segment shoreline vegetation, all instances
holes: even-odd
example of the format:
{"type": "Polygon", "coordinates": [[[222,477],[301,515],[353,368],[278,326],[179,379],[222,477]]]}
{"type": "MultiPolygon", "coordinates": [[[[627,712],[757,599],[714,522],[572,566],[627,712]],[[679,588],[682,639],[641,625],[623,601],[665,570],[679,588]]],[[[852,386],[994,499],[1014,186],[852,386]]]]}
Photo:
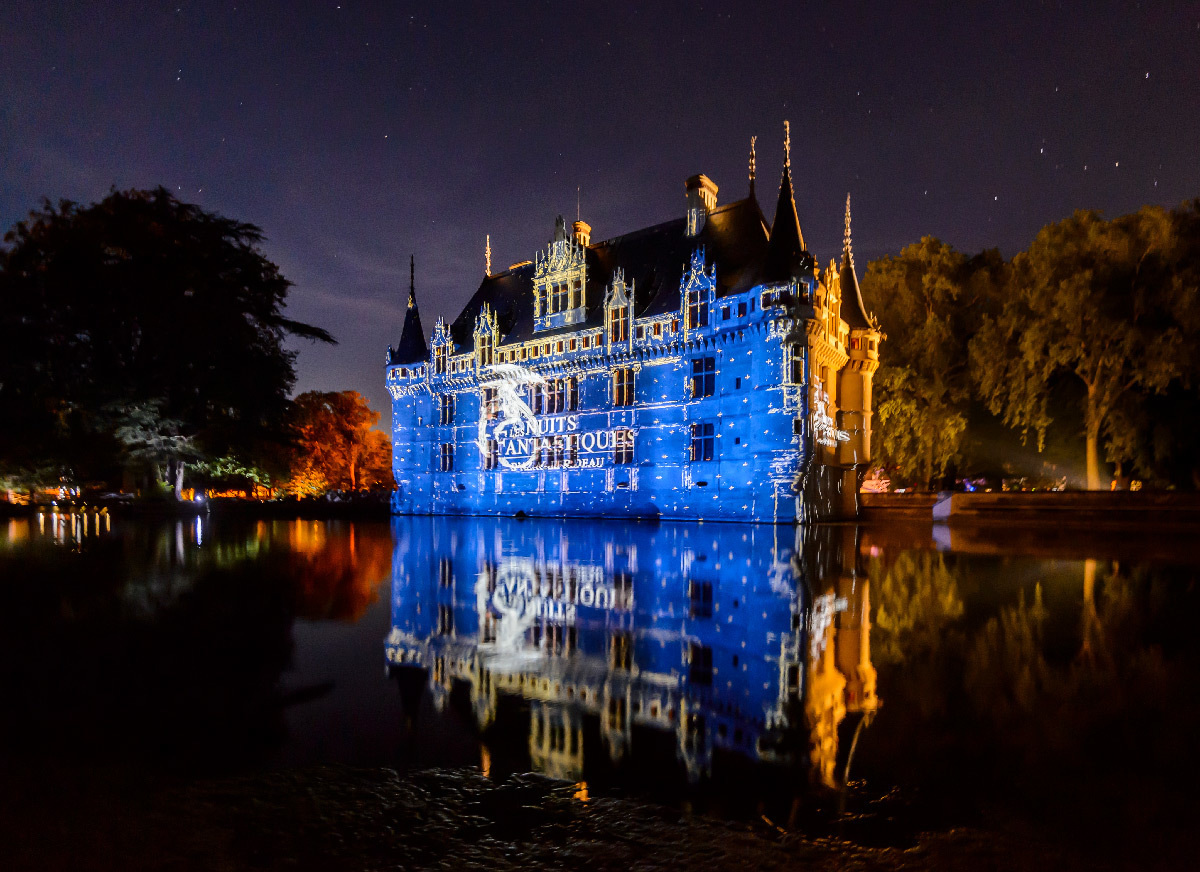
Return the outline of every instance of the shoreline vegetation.
{"type": "MultiPolygon", "coordinates": [[[[1141,491],[1067,491],[1061,492],[959,493],[862,493],[858,523],[865,525],[902,522],[951,524],[958,526],[1054,526],[1120,528],[1146,525],[1193,528],[1200,526],[1200,494],[1185,492],[1141,491]]],[[[391,516],[389,493],[383,490],[312,497],[264,499],[221,497],[200,502],[153,499],[130,499],[126,495],[22,505],[0,500],[0,517],[25,517],[43,513],[64,515],[86,513],[116,516],[179,518],[203,515],[240,518],[368,519],[385,520],[391,516]]]]}

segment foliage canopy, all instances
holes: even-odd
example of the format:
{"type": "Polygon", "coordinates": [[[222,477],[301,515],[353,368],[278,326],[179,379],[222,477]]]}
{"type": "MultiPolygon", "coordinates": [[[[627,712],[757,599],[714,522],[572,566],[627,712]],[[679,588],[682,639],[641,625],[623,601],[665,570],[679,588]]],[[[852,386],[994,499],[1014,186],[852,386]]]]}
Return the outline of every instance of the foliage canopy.
{"type": "Polygon", "coordinates": [[[283,345],[288,334],[332,343],[328,332],[283,316],[290,283],[259,250],[264,237],[259,227],[220,216],[181,201],[162,188],[114,192],[91,206],[49,201],[7,232],[0,256],[0,407],[0,463],[27,467],[49,462],[82,467],[80,476],[111,476],[120,450],[103,409],[113,406],[152,407],[210,457],[235,452],[251,456],[282,433],[294,378],[294,354],[283,345]]]}

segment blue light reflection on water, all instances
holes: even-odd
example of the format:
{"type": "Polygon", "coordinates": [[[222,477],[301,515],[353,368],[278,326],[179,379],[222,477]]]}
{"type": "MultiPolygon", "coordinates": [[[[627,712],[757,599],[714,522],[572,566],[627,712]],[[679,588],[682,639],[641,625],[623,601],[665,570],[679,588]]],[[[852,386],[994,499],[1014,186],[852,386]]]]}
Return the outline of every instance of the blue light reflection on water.
{"type": "Polygon", "coordinates": [[[654,761],[669,768],[677,762],[691,782],[711,775],[714,753],[734,754],[753,761],[810,766],[818,781],[836,787],[846,762],[837,745],[845,721],[869,720],[878,706],[869,642],[869,583],[856,564],[855,528],[828,528],[820,532],[770,525],[674,524],[425,517],[395,519],[390,633],[383,653],[393,675],[411,685],[424,683],[437,710],[445,711],[456,688],[464,692],[475,727],[483,734],[494,726],[506,700],[520,703],[532,768],[559,779],[582,780],[597,761],[586,758],[585,748],[603,749],[604,764],[618,766],[636,755],[635,734],[650,731],[669,737],[674,759],[654,761]]]}

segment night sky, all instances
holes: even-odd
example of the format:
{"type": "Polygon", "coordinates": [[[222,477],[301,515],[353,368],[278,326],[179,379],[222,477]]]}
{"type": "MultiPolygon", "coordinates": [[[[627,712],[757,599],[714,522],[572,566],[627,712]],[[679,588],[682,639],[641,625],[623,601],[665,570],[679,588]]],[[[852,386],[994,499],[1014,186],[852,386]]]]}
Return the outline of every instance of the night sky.
{"type": "Polygon", "coordinates": [[[933,234],[968,252],[996,246],[1008,256],[1025,246],[1041,226],[1086,207],[1118,215],[1150,202],[1171,206],[1200,195],[1200,3],[1003,3],[986,13],[969,4],[670,4],[570,3],[486,4],[378,2],[58,3],[5,0],[0,6],[0,225],[7,229],[45,197],[91,202],[116,188],[166,186],[182,199],[264,228],[267,254],[295,284],[288,315],[328,328],[341,342],[335,347],[299,345],[297,390],[359,389],[388,420],[383,350],[400,337],[410,253],[416,256],[418,296],[425,326],[457,314],[483,275],[485,234],[491,234],[494,270],[528,259],[550,239],[557,213],[573,220],[577,204],[596,241],[684,215],[684,178],[703,171],[719,185],[721,203],[745,196],[749,139],[758,134],[758,199],[770,219],[782,163],[783,119],[791,120],[793,171],[804,238],[823,266],[840,251],[845,193],[852,193],[858,264],[933,234]]]}

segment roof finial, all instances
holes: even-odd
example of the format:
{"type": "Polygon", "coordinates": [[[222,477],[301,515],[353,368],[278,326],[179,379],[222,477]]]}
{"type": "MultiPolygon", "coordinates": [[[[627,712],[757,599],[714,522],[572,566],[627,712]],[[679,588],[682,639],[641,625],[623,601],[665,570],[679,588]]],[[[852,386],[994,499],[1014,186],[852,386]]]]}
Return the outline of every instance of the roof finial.
{"type": "Polygon", "coordinates": [[[790,137],[790,125],[789,121],[785,119],[784,123],[785,131],[785,140],[784,144],[785,150],[785,168],[790,169],[790,146],[791,142],[790,137]]]}
{"type": "Polygon", "coordinates": [[[411,309],[415,307],[416,303],[415,296],[415,255],[410,255],[410,292],[407,305],[407,308],[411,309]]]}
{"type": "Polygon", "coordinates": [[[490,238],[490,234],[486,235],[485,252],[485,277],[491,277],[491,257],[490,238]]]}
{"type": "Polygon", "coordinates": [[[756,155],[755,150],[756,136],[752,136],[750,145],[749,168],[749,179],[751,187],[753,187],[756,176],[756,155]]]}
{"type": "Polygon", "coordinates": [[[853,265],[853,257],[851,243],[851,222],[850,199],[850,195],[848,192],[846,200],[845,225],[844,238],[844,254],[849,260],[853,265]]]}

